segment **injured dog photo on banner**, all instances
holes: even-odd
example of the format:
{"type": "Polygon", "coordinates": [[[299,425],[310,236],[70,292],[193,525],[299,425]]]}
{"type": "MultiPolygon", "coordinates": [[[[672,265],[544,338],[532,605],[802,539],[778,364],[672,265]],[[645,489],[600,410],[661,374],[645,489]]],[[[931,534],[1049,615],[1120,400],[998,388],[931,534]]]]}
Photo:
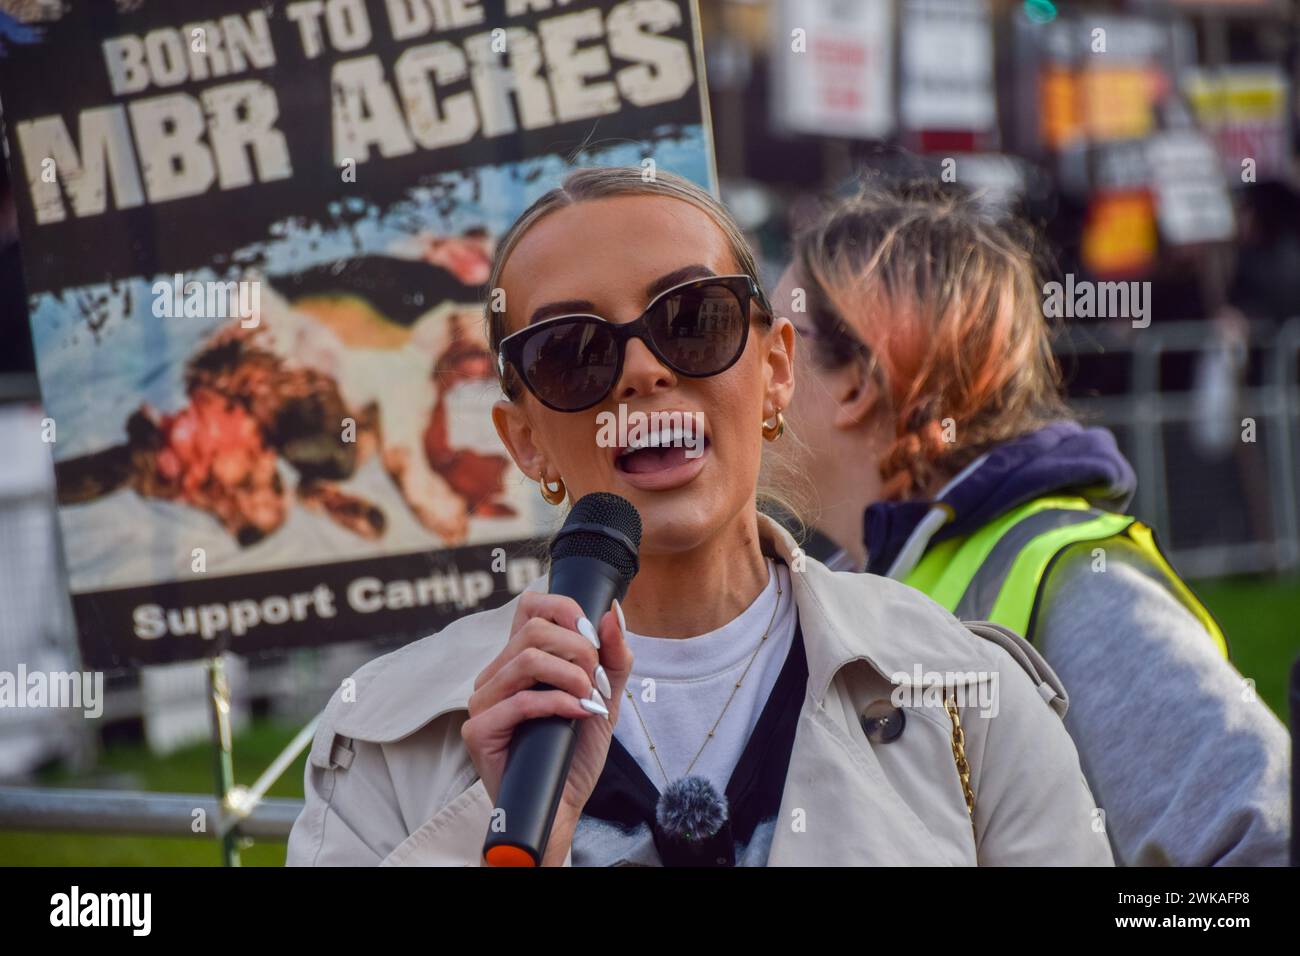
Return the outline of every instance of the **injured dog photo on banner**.
{"type": "Polygon", "coordinates": [[[487,2],[457,8],[377,2],[347,4],[351,14],[308,22],[300,7],[197,0],[182,13],[163,2],[118,3],[113,17],[83,9],[6,11],[27,30],[0,55],[0,77],[47,437],[53,451],[63,546],[84,657],[104,667],[193,659],[223,648],[242,653],[343,641],[412,640],[467,612],[506,601],[540,571],[538,542],[559,518],[511,463],[490,419],[500,391],[483,321],[494,244],[518,214],[577,164],[666,169],[712,188],[715,178],[703,96],[696,13],[689,0],[539,4],[487,2]]]}

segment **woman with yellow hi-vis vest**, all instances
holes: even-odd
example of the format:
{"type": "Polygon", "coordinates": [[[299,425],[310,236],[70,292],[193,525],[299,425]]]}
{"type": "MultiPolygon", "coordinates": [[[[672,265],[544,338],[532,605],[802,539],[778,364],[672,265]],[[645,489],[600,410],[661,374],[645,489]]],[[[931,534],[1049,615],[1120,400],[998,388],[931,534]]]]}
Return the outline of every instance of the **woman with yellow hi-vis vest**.
{"type": "Polygon", "coordinates": [[[962,619],[989,619],[1025,635],[1045,657],[1070,694],[1066,717],[1118,862],[1133,865],[1286,864],[1289,760],[1286,731],[1228,660],[1228,644],[1216,621],[1164,558],[1149,528],[1126,512],[1137,482],[1109,431],[1076,424],[1062,400],[1029,233],[1018,222],[998,223],[950,187],[914,182],[872,186],[830,207],[800,235],[773,303],[800,331],[801,384],[788,411],[804,471],[815,485],[817,530],[840,549],[826,564],[881,574],[912,584],[962,619]]]}

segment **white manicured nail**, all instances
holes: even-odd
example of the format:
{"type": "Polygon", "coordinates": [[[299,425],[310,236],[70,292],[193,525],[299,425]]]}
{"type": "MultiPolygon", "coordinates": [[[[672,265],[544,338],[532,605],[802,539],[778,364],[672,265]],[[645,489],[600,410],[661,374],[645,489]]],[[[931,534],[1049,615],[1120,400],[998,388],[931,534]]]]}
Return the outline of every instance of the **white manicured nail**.
{"type": "Polygon", "coordinates": [[[596,685],[602,695],[607,700],[612,698],[612,688],[603,666],[598,665],[594,672],[594,677],[596,685]]]}
{"type": "Polygon", "coordinates": [[[585,616],[578,618],[576,626],[579,633],[591,642],[598,651],[601,646],[600,641],[592,624],[585,616]]]}
{"type": "Polygon", "coordinates": [[[627,630],[625,619],[622,611],[620,602],[616,599],[613,601],[613,605],[620,627],[621,633],[626,634],[627,630]]]}
{"type": "Polygon", "coordinates": [[[609,714],[608,708],[598,699],[598,691],[592,690],[593,699],[584,699],[579,701],[580,706],[585,710],[594,714],[599,714],[603,716],[608,720],[609,714]]]}

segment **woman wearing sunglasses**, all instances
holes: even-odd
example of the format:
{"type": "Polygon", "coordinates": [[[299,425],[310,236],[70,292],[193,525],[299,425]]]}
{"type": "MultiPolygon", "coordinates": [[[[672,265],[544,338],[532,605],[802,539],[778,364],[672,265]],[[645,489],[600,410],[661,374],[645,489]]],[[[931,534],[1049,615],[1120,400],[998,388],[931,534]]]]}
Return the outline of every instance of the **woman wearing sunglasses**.
{"type": "Polygon", "coordinates": [[[1110,864],[1110,849],[1093,824],[1093,803],[1060,718],[1065,694],[1037,656],[1000,631],[973,634],[919,593],[884,580],[831,571],[802,555],[790,535],[756,508],[762,448],[780,438],[793,388],[793,327],[774,316],[758,286],[753,258],[730,215],[705,191],[668,174],[646,183],[639,169],[586,169],[574,173],[525,212],[499,244],[490,282],[489,331],[506,395],[493,410],[498,433],[520,469],[557,506],[593,492],[613,492],[633,502],[643,522],[640,567],[623,604],[592,623],[569,598],[545,594],[543,579],[501,608],[464,617],[439,633],[370,663],[333,696],[316,734],[306,775],[307,803],[289,838],[290,864],[479,864],[514,729],[524,720],[555,714],[580,721],[576,750],[543,865],[1110,864]],[[603,414],[679,416],[704,423],[693,455],[673,429],[622,444],[600,440],[603,414]]]}
{"type": "Polygon", "coordinates": [[[962,618],[994,621],[1029,638],[1060,677],[1072,697],[1067,720],[1119,862],[1134,865],[1285,865],[1288,827],[1288,741],[1283,727],[1229,662],[1219,626],[1165,560],[1148,529],[1124,511],[1135,490],[1135,475],[1108,431],[1076,424],[1061,400],[1043,307],[1044,289],[1024,239],[937,183],[877,185],[831,207],[797,239],[794,260],[774,298],[800,329],[800,390],[789,412],[808,448],[804,463],[817,482],[819,530],[843,549],[825,558],[833,566],[869,571],[914,585],[962,618]]]}

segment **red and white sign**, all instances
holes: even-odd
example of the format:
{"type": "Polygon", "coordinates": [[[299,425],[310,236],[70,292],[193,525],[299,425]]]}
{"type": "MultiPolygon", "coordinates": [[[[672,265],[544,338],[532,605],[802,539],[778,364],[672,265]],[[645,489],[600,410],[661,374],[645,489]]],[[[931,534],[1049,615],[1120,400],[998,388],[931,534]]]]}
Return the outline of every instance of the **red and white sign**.
{"type": "Polygon", "coordinates": [[[775,32],[771,59],[774,80],[773,121],[779,129],[794,133],[876,139],[889,135],[894,130],[892,36],[892,8],[889,0],[783,0],[774,18],[775,32]]]}

